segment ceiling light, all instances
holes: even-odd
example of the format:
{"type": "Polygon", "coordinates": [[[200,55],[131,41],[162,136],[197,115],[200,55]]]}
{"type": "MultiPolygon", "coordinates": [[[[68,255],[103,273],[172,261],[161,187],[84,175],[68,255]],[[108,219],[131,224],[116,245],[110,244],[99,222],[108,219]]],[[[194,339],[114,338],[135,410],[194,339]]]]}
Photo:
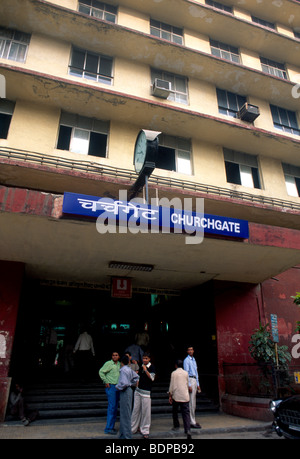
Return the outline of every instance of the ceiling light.
{"type": "Polygon", "coordinates": [[[129,270],[142,271],[146,272],[150,272],[154,269],[153,265],[144,264],[140,264],[123,262],[122,262],[113,261],[109,262],[109,268],[116,269],[129,270]]]}

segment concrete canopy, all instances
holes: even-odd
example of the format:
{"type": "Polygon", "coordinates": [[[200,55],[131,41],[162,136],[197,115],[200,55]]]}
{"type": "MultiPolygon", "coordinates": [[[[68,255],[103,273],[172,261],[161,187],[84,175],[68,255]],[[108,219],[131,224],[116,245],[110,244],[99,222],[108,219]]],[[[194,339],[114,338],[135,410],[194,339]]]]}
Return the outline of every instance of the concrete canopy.
{"type": "Polygon", "coordinates": [[[132,234],[129,229],[126,234],[112,233],[101,234],[97,231],[95,221],[88,221],[81,218],[67,218],[61,213],[62,197],[32,191],[30,199],[21,190],[3,204],[0,219],[1,236],[0,241],[0,259],[5,260],[16,261],[25,263],[27,276],[38,279],[75,282],[84,282],[102,285],[109,285],[111,276],[128,277],[132,278],[133,288],[166,289],[177,291],[199,285],[212,279],[254,283],[258,283],[300,263],[300,244],[299,231],[296,230],[249,223],[250,235],[249,240],[234,240],[205,237],[201,244],[186,244],[186,236],[182,234],[142,233],[132,234]],[[132,263],[145,263],[155,266],[152,272],[127,271],[109,268],[109,262],[114,260],[132,263]]]}

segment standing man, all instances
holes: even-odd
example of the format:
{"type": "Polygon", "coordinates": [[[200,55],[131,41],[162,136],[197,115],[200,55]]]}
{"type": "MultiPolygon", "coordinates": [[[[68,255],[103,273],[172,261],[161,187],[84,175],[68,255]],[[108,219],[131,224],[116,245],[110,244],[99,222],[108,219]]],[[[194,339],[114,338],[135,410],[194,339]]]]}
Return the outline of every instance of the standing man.
{"type": "Polygon", "coordinates": [[[189,402],[190,398],[189,391],[189,379],[188,374],[183,368],[183,360],[177,360],[175,364],[176,370],[171,373],[171,377],[169,389],[169,402],[172,406],[173,424],[173,429],[175,430],[179,429],[178,410],[179,405],[180,407],[184,426],[184,430],[187,435],[187,440],[191,439],[190,424],[190,417],[189,402]]]}
{"type": "Polygon", "coordinates": [[[131,426],[131,417],[132,405],[133,391],[131,387],[136,385],[139,379],[139,377],[135,371],[130,368],[129,363],[129,359],[126,354],[121,360],[121,365],[119,381],[117,385],[116,384],[116,389],[120,391],[120,422],[119,439],[132,439],[131,426]]]}
{"type": "Polygon", "coordinates": [[[131,423],[132,433],[136,433],[139,429],[144,439],[148,439],[149,435],[151,420],[151,395],[152,385],[155,378],[155,370],[154,366],[150,363],[150,353],[145,353],[143,357],[143,363],[139,370],[140,379],[134,395],[134,406],[132,414],[132,419],[131,423]]]}
{"type": "Polygon", "coordinates": [[[73,352],[78,354],[78,362],[79,370],[81,373],[81,378],[84,382],[91,376],[92,356],[95,357],[95,353],[94,349],[93,340],[91,336],[88,332],[88,327],[83,327],[82,332],[79,336],[75,345],[73,352]]]}
{"type": "Polygon", "coordinates": [[[197,423],[195,415],[196,409],[196,397],[197,391],[201,392],[199,381],[197,365],[196,361],[194,357],[194,349],[191,345],[187,349],[188,356],[184,360],[184,370],[188,372],[189,380],[189,384],[190,400],[189,404],[190,412],[191,424],[191,428],[201,428],[200,424],[197,423]]]}
{"type": "Polygon", "coordinates": [[[119,380],[120,370],[119,353],[113,351],[112,355],[112,359],[108,361],[100,368],[99,373],[100,377],[105,385],[105,389],[108,401],[107,416],[107,423],[104,431],[105,433],[114,435],[117,433],[114,427],[115,427],[119,398],[119,391],[115,388],[119,380]]]}

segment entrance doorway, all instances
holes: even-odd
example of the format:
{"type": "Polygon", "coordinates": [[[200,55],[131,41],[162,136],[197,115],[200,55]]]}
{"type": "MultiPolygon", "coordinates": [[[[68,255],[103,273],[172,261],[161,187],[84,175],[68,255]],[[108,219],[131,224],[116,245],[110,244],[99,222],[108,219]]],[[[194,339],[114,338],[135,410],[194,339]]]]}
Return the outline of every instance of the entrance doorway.
{"type": "Polygon", "coordinates": [[[94,344],[95,354],[92,364],[92,375],[95,380],[99,380],[98,372],[103,363],[111,358],[112,352],[117,351],[122,355],[128,345],[135,343],[137,334],[144,333],[149,339],[144,344],[144,349],[150,352],[157,371],[157,380],[168,380],[176,359],[185,357],[187,347],[193,344],[201,378],[202,389],[215,398],[217,391],[217,353],[215,324],[212,289],[212,285],[185,292],[178,296],[133,293],[132,299],[112,298],[109,291],[61,287],[44,286],[34,281],[27,281],[19,311],[11,368],[12,375],[28,375],[36,381],[43,378],[64,379],[75,375],[75,360],[71,364],[67,359],[67,349],[71,354],[83,326],[88,326],[94,344]]]}

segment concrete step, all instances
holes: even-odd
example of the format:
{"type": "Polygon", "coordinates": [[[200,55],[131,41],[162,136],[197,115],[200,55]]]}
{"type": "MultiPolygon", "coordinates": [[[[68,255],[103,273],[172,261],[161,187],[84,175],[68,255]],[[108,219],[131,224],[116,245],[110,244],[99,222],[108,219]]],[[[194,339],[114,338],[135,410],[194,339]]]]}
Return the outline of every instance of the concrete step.
{"type": "MultiPolygon", "coordinates": [[[[43,381],[45,382],[33,383],[27,386],[25,394],[26,398],[26,402],[30,410],[39,410],[39,419],[56,419],[105,417],[107,413],[107,400],[104,387],[102,383],[98,381],[82,384],[76,381],[64,382],[58,381],[51,382],[43,381]]],[[[154,385],[152,393],[152,414],[171,414],[172,408],[168,400],[168,383],[163,381],[154,385]]],[[[202,393],[197,396],[197,412],[217,412],[220,408],[202,393]]]]}

